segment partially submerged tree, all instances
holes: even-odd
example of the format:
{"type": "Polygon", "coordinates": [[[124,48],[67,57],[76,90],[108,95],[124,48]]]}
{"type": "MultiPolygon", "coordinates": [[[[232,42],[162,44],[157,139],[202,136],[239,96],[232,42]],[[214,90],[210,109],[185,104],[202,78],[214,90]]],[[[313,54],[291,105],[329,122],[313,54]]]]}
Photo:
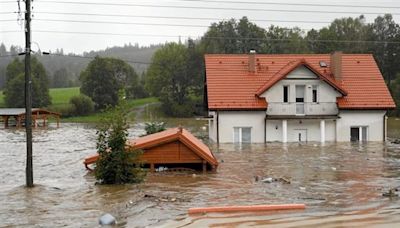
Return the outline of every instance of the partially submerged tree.
{"type": "Polygon", "coordinates": [[[98,181],[103,184],[113,184],[136,183],[143,181],[145,173],[142,167],[142,165],[139,159],[143,151],[132,148],[126,145],[128,133],[127,130],[128,126],[127,121],[127,110],[125,102],[122,98],[119,104],[107,112],[97,133],[98,138],[97,141],[97,149],[99,154],[99,158],[96,163],[95,176],[98,181]]]}
{"type": "Polygon", "coordinates": [[[166,130],[166,126],[165,122],[147,122],[149,123],[145,123],[145,127],[146,135],[152,134],[166,130]]]}

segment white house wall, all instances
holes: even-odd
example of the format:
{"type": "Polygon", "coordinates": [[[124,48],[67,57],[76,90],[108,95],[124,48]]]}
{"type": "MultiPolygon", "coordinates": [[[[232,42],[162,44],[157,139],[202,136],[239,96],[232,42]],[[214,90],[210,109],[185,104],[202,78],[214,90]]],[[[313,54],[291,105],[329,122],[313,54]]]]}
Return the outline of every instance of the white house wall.
{"type": "Polygon", "coordinates": [[[264,131],[265,111],[219,111],[219,131],[220,135],[219,140],[220,143],[232,143],[233,141],[234,127],[251,127],[251,137],[252,143],[264,143],[264,131]]]}
{"type": "Polygon", "coordinates": [[[217,117],[216,112],[209,112],[209,116],[213,116],[213,118],[208,120],[209,122],[209,138],[215,142],[217,141],[217,117]]]}
{"type": "MultiPolygon", "coordinates": [[[[320,133],[320,120],[316,119],[310,120],[304,119],[300,120],[299,118],[295,120],[287,120],[287,138],[288,142],[292,142],[297,141],[297,135],[295,134],[295,130],[307,130],[307,141],[314,141],[319,142],[321,134],[320,133]]],[[[267,142],[279,141],[280,143],[282,140],[282,120],[271,120],[267,119],[267,142]]],[[[335,134],[336,128],[334,120],[325,120],[325,141],[336,141],[335,134]]]]}
{"type": "Polygon", "coordinates": [[[267,101],[272,103],[279,102],[283,102],[283,86],[289,86],[289,102],[296,102],[295,87],[297,85],[306,85],[305,98],[305,102],[312,102],[312,86],[315,85],[318,87],[318,102],[336,102],[336,98],[341,96],[341,94],[328,84],[323,81],[318,79],[316,75],[305,67],[300,67],[288,74],[286,78],[278,82],[261,95],[261,97],[265,97],[267,101]],[[300,77],[305,79],[299,79],[300,77]]]}
{"type": "Polygon", "coordinates": [[[368,126],[367,135],[367,141],[384,141],[383,135],[384,129],[384,118],[387,111],[379,110],[365,110],[367,111],[359,110],[341,110],[339,114],[340,118],[337,121],[337,132],[339,132],[337,136],[337,141],[350,141],[350,129],[353,125],[354,127],[361,126],[368,126]]]}

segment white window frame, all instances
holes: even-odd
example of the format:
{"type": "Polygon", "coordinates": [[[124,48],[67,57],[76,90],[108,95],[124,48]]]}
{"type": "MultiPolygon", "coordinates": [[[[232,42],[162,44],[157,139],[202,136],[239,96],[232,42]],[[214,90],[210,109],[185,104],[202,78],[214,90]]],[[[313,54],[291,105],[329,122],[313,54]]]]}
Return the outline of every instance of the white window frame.
{"type": "MultiPolygon", "coordinates": [[[[350,126],[350,135],[351,133],[351,128],[358,128],[359,130],[359,140],[358,140],[361,144],[361,142],[368,142],[369,140],[369,126],[367,125],[356,125],[354,126],[350,126]],[[363,137],[363,130],[361,129],[365,128],[366,129],[365,132],[365,137],[366,135],[365,139],[367,140],[364,141],[362,135],[363,137]]],[[[351,134],[350,137],[351,139],[351,134]]]]}
{"type": "Polygon", "coordinates": [[[239,143],[243,143],[242,132],[243,128],[249,128],[250,130],[250,142],[244,142],[247,143],[251,143],[252,135],[252,127],[246,126],[236,126],[238,127],[233,127],[233,143],[239,143]],[[235,129],[239,129],[239,138],[238,136],[239,141],[237,142],[235,140],[235,129]]]}

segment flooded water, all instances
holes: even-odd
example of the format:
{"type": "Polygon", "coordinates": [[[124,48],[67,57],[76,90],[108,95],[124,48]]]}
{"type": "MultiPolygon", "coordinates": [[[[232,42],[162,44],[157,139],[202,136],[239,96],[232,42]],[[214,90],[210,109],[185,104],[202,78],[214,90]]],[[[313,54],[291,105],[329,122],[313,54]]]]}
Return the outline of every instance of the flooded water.
{"type": "MultiPolygon", "coordinates": [[[[400,199],[383,197],[382,193],[393,187],[400,186],[400,146],[395,144],[373,143],[359,144],[343,143],[322,145],[318,143],[298,144],[259,144],[239,146],[231,144],[211,145],[211,149],[221,163],[216,174],[149,173],[144,183],[138,185],[96,186],[94,176],[86,171],[82,163],[84,158],[95,153],[96,130],[92,126],[80,124],[62,124],[61,128],[52,128],[45,130],[34,130],[34,175],[35,187],[31,189],[25,188],[25,134],[23,130],[0,129],[0,227],[8,226],[71,227],[96,227],[100,216],[105,213],[111,213],[117,218],[119,227],[143,227],[147,226],[182,227],[241,227],[270,225],[274,227],[396,227],[400,226],[400,199]],[[306,203],[307,210],[268,213],[214,214],[187,216],[187,210],[192,207],[231,205],[277,204],[284,203],[306,203]],[[265,183],[256,180],[256,176],[260,178],[267,177],[290,179],[291,183],[287,184],[281,182],[265,183]]],[[[181,124],[202,137],[206,136],[205,122],[191,119],[170,120],[171,125],[181,124]]],[[[134,137],[143,134],[143,123],[130,127],[130,136],[134,137]]]]}

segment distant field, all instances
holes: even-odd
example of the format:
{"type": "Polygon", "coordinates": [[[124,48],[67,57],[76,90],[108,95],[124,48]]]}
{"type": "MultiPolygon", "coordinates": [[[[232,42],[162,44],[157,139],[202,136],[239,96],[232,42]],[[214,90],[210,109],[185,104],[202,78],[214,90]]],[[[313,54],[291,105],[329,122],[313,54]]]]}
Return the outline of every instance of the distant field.
{"type": "Polygon", "coordinates": [[[3,92],[4,91],[0,90],[0,108],[4,108],[5,107],[4,98],[3,92]]]}
{"type": "Polygon", "coordinates": [[[64,107],[64,106],[69,104],[69,101],[71,97],[79,95],[80,93],[79,87],[72,87],[70,88],[54,88],[49,90],[50,96],[52,100],[52,105],[50,105],[50,108],[55,108],[64,107]]]}
{"type": "MultiPolygon", "coordinates": [[[[70,88],[54,88],[49,90],[50,95],[52,100],[52,105],[50,105],[50,108],[53,108],[62,107],[68,104],[71,97],[75,96],[80,94],[79,87],[72,87],[70,88]]],[[[5,107],[3,91],[0,91],[0,107],[5,107]]]]}

